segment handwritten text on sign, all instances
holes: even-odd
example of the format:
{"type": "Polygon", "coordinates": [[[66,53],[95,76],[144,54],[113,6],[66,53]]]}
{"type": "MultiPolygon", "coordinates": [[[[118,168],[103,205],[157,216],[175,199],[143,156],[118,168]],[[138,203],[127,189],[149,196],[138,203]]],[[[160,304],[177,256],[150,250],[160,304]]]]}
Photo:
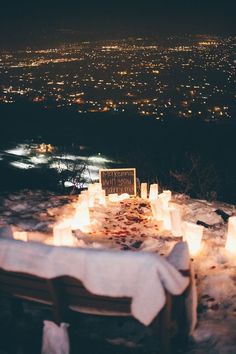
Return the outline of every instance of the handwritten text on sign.
{"type": "Polygon", "coordinates": [[[100,170],[100,183],[102,184],[102,188],[106,191],[106,195],[116,193],[120,195],[120,194],[127,193],[130,195],[136,195],[136,170],[135,168],[132,168],[128,169],[104,169],[100,170]]]}

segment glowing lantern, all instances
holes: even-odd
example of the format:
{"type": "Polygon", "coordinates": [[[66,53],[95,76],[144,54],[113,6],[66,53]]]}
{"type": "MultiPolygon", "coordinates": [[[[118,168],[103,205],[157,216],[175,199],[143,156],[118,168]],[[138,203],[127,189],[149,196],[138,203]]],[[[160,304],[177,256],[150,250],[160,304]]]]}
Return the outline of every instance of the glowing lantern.
{"type": "Polygon", "coordinates": [[[13,238],[16,240],[20,240],[26,242],[28,241],[28,234],[27,232],[19,231],[14,231],[13,234],[13,238]]]}
{"type": "Polygon", "coordinates": [[[101,205],[106,205],[106,197],[105,192],[102,188],[102,187],[101,183],[95,183],[93,184],[89,184],[88,187],[87,196],[88,194],[88,203],[89,207],[94,207],[94,204],[97,203],[101,205]]]}
{"type": "Polygon", "coordinates": [[[172,205],[170,208],[171,227],[171,229],[173,236],[179,237],[182,236],[183,232],[182,231],[182,215],[180,207],[172,205]]]}
{"type": "Polygon", "coordinates": [[[89,199],[88,204],[89,208],[93,208],[95,203],[95,199],[93,195],[89,195],[89,199]]]}
{"type": "Polygon", "coordinates": [[[160,198],[156,199],[158,200],[151,201],[151,207],[154,218],[158,221],[164,220],[163,219],[163,213],[162,202],[160,198]]]}
{"type": "Polygon", "coordinates": [[[109,194],[108,197],[109,201],[112,202],[118,202],[119,201],[118,194],[116,193],[112,194],[109,194]]]}
{"type": "Polygon", "coordinates": [[[189,249],[191,255],[196,255],[200,249],[201,248],[201,244],[203,233],[203,226],[194,224],[195,223],[188,222],[184,222],[183,225],[183,240],[186,241],[187,241],[189,249]]]}
{"type": "Polygon", "coordinates": [[[60,223],[62,224],[58,224],[53,227],[53,242],[55,246],[73,246],[75,241],[73,236],[72,233],[71,227],[67,224],[69,223],[60,223]]]}
{"type": "Polygon", "coordinates": [[[141,198],[143,199],[147,199],[147,183],[141,183],[141,198]]]}
{"type": "Polygon", "coordinates": [[[97,195],[99,200],[99,204],[105,206],[106,206],[106,194],[105,190],[100,190],[98,194],[97,192],[97,195]]]}
{"type": "Polygon", "coordinates": [[[151,184],[150,187],[149,196],[149,200],[157,200],[158,196],[158,184],[151,184]]]}
{"type": "Polygon", "coordinates": [[[88,231],[88,227],[90,224],[90,214],[88,206],[88,204],[84,203],[82,203],[78,205],[76,209],[76,213],[72,224],[72,229],[79,229],[85,232],[88,231]]]}
{"type": "Polygon", "coordinates": [[[169,203],[169,201],[170,201],[172,196],[172,192],[169,190],[163,190],[163,194],[167,196],[166,197],[169,203]]]}
{"type": "Polygon", "coordinates": [[[95,184],[89,184],[88,187],[88,206],[92,208],[94,207],[95,201],[96,192],[96,188],[95,184]]]}
{"type": "Polygon", "coordinates": [[[165,212],[165,210],[168,210],[168,202],[169,198],[166,194],[162,193],[160,194],[159,194],[157,199],[151,201],[151,206],[153,214],[156,220],[161,221],[163,221],[165,217],[166,220],[166,225],[170,223],[167,221],[168,217],[168,211],[165,212]],[[165,213],[165,216],[164,215],[165,213]]]}
{"type": "Polygon", "coordinates": [[[129,197],[131,196],[127,193],[124,193],[120,195],[119,194],[118,199],[119,201],[123,201],[123,200],[131,198],[129,197]]]}
{"type": "Polygon", "coordinates": [[[236,254],[236,216],[235,216],[228,218],[228,223],[227,238],[225,248],[229,251],[235,254],[236,254]]]}
{"type": "Polygon", "coordinates": [[[160,199],[161,205],[162,205],[162,209],[167,209],[169,205],[169,194],[164,193],[160,193],[162,194],[159,194],[158,199],[160,199]]]}
{"type": "Polygon", "coordinates": [[[95,192],[100,192],[98,191],[102,190],[102,184],[100,183],[94,183],[94,186],[95,192]]]}
{"type": "Polygon", "coordinates": [[[88,187],[88,193],[90,194],[94,194],[96,189],[96,188],[95,184],[89,184],[88,187]]]}
{"type": "Polygon", "coordinates": [[[171,219],[170,208],[164,208],[166,209],[162,209],[163,224],[163,228],[166,230],[171,230],[171,219]]]}

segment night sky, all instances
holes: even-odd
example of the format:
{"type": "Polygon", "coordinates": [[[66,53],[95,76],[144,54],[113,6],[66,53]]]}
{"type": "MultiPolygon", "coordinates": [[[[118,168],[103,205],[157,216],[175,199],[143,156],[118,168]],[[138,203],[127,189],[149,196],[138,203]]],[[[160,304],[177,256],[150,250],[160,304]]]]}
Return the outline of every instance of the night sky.
{"type": "Polygon", "coordinates": [[[235,23],[236,0],[116,0],[89,0],[83,1],[77,0],[59,0],[55,1],[45,0],[36,1],[22,0],[16,1],[7,1],[1,2],[0,21],[0,27],[1,31],[0,38],[3,45],[9,42],[21,44],[29,42],[38,36],[50,37],[55,31],[63,29],[67,30],[71,29],[79,32],[81,36],[120,37],[128,35],[134,35],[151,34],[156,35],[160,34],[191,33],[230,34],[235,33],[235,23]]]}

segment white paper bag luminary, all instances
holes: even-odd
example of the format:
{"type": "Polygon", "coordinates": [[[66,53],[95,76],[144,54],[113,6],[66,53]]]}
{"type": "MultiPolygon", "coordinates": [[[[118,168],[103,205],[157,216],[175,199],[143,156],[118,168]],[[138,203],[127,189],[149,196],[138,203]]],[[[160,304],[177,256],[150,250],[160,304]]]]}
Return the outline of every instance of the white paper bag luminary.
{"type": "Polygon", "coordinates": [[[158,184],[151,184],[150,186],[149,195],[149,199],[150,201],[155,200],[157,200],[158,196],[158,184]]]}
{"type": "Polygon", "coordinates": [[[186,241],[188,244],[189,250],[191,255],[195,255],[199,252],[201,248],[201,244],[203,233],[203,226],[194,224],[195,223],[188,222],[184,222],[183,225],[183,241],[186,241]]]}
{"type": "Polygon", "coordinates": [[[147,199],[147,183],[141,183],[141,198],[143,199],[147,199]]]}
{"type": "Polygon", "coordinates": [[[90,224],[90,213],[89,209],[88,204],[82,202],[82,203],[77,206],[75,216],[72,223],[72,228],[73,230],[78,229],[85,232],[88,231],[88,227],[90,224]]]}
{"type": "Polygon", "coordinates": [[[170,208],[168,207],[169,208],[165,208],[162,210],[163,222],[163,226],[164,230],[171,230],[171,217],[170,208]]]}
{"type": "Polygon", "coordinates": [[[182,215],[181,208],[172,204],[170,208],[171,227],[171,229],[173,236],[179,237],[182,236],[183,232],[182,231],[182,215]]]}
{"type": "Polygon", "coordinates": [[[228,222],[227,237],[225,247],[227,250],[234,254],[236,254],[236,216],[229,217],[228,222]]]}
{"type": "Polygon", "coordinates": [[[169,203],[170,200],[171,202],[172,192],[170,190],[163,190],[163,194],[167,196],[166,197],[169,203]]]}
{"type": "Polygon", "coordinates": [[[129,197],[131,196],[127,193],[124,193],[120,195],[119,194],[118,199],[119,201],[123,201],[123,200],[131,198],[129,197]]]}
{"type": "Polygon", "coordinates": [[[56,246],[73,246],[75,241],[73,236],[72,233],[71,227],[68,223],[64,222],[56,225],[53,227],[53,244],[56,246]]]}
{"type": "Polygon", "coordinates": [[[108,200],[111,202],[118,202],[119,201],[118,194],[116,193],[112,194],[109,194],[108,196],[108,200]]]}
{"type": "Polygon", "coordinates": [[[106,194],[105,190],[100,190],[98,194],[97,194],[98,196],[100,206],[101,205],[106,206],[106,194]]]}
{"type": "Polygon", "coordinates": [[[163,204],[161,198],[157,197],[159,198],[156,200],[151,201],[151,207],[153,215],[154,218],[158,221],[162,221],[163,219],[163,204]]]}
{"type": "Polygon", "coordinates": [[[14,231],[13,234],[13,238],[16,240],[20,240],[26,242],[28,241],[28,233],[23,231],[14,231]]]}
{"type": "Polygon", "coordinates": [[[165,193],[162,193],[158,195],[158,199],[160,200],[162,207],[162,209],[165,209],[169,207],[169,194],[165,193]]]}

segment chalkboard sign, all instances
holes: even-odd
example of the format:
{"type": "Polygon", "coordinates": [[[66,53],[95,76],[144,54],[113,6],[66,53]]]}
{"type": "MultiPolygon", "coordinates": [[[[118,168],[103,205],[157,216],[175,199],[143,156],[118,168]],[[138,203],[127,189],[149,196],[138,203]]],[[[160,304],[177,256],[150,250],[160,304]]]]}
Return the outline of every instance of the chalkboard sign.
{"type": "Polygon", "coordinates": [[[127,193],[132,196],[136,196],[136,169],[134,168],[125,168],[123,169],[102,169],[99,171],[100,177],[100,182],[102,186],[102,188],[106,191],[106,195],[111,194],[118,193],[116,194],[120,195],[124,193],[127,193]]]}

